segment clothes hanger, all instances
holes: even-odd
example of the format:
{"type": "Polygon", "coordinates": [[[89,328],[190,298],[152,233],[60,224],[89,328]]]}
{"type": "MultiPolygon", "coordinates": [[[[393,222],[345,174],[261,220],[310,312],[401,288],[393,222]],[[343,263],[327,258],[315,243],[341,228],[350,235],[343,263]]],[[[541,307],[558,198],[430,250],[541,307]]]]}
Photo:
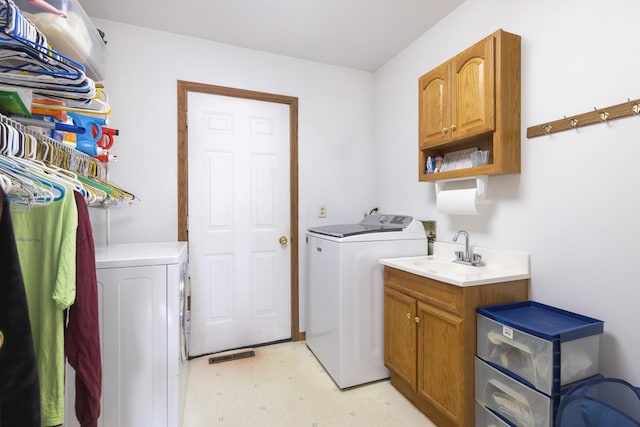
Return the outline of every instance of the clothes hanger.
{"type": "Polygon", "coordinates": [[[70,186],[74,191],[78,191],[89,204],[94,205],[107,198],[107,192],[93,186],[87,186],[85,181],[81,175],[75,172],[82,172],[81,168],[83,164],[88,164],[87,156],[70,147],[60,144],[54,144],[53,142],[39,141],[32,134],[26,133],[27,139],[41,143],[51,155],[46,157],[48,161],[43,161],[35,157],[28,159],[30,163],[39,168],[45,173],[47,177],[57,181],[61,184],[70,186]]]}
{"type": "Polygon", "coordinates": [[[59,111],[75,112],[88,115],[103,117],[110,115],[112,111],[111,107],[103,97],[97,96],[89,100],[82,99],[78,100],[71,99],[68,97],[62,97],[50,95],[45,96],[45,93],[38,91],[37,94],[39,96],[32,101],[32,107],[46,108],[50,110],[59,111]],[[46,100],[62,102],[58,105],[54,105],[46,103],[46,100]]]}
{"type": "Polygon", "coordinates": [[[127,192],[116,186],[112,183],[98,176],[101,170],[104,171],[105,169],[101,167],[95,159],[89,159],[89,170],[87,176],[78,175],[78,178],[83,182],[107,193],[107,198],[101,201],[100,207],[121,207],[130,206],[139,203],[139,199],[135,197],[132,193],[127,192]]]}
{"type": "Polygon", "coordinates": [[[75,61],[62,55],[51,49],[46,37],[29,21],[11,1],[0,0],[0,82],[11,85],[31,88],[36,95],[62,100],[64,104],[74,108],[91,110],[104,113],[108,110],[99,99],[93,80],[87,77],[83,66],[75,61]]]}
{"type": "MultiPolygon", "coordinates": [[[[1,1],[7,6],[1,9],[4,13],[0,14],[0,24],[4,23],[3,32],[18,44],[24,46],[34,49],[43,54],[48,58],[53,58],[58,61],[84,72],[84,67],[80,64],[51,49],[46,37],[42,32],[25,17],[17,6],[12,2],[7,2],[1,1]]],[[[9,39],[8,43],[13,43],[9,39]]]]}
{"type": "Polygon", "coordinates": [[[20,188],[36,195],[38,188],[45,188],[49,197],[21,194],[24,203],[28,204],[30,199],[38,198],[38,202],[43,201],[60,200],[68,190],[80,191],[89,206],[108,208],[130,206],[140,202],[137,197],[108,181],[106,165],[91,157],[72,148],[33,131],[8,118],[0,115],[0,167],[8,173],[13,183],[20,181],[20,188]],[[37,188],[33,189],[28,185],[29,180],[37,188]]]}
{"type": "MultiPolygon", "coordinates": [[[[72,173],[71,171],[75,171],[74,177],[80,182],[83,175],[87,175],[90,162],[89,157],[83,153],[81,153],[74,149],[65,146],[64,148],[69,154],[68,162],[66,166],[67,170],[62,170],[63,172],[72,173]]],[[[94,186],[89,182],[82,182],[83,186],[88,193],[85,199],[90,206],[94,206],[99,204],[108,198],[108,194],[104,191],[94,186]]]]}
{"type": "MultiPolygon", "coordinates": [[[[33,135],[20,132],[16,130],[14,137],[18,142],[19,148],[13,158],[18,164],[22,164],[25,168],[35,175],[43,179],[54,182],[60,185],[79,192],[85,197],[87,196],[87,191],[77,178],[77,175],[72,172],[53,164],[47,165],[42,162],[38,162],[28,158],[25,154],[27,150],[25,149],[32,141],[36,139],[33,135]]],[[[58,148],[58,151],[64,160],[65,150],[58,148]]],[[[63,159],[62,164],[65,164],[63,159]]]]}
{"type": "Polygon", "coordinates": [[[12,185],[7,194],[10,200],[27,206],[46,205],[60,199],[63,189],[51,183],[33,176],[21,169],[19,165],[12,164],[10,160],[3,156],[0,156],[0,170],[4,176],[10,177],[12,185]]]}
{"type": "Polygon", "coordinates": [[[66,185],[54,176],[48,176],[33,164],[24,159],[25,150],[27,136],[12,126],[7,126],[3,123],[2,127],[5,132],[2,139],[6,141],[8,148],[0,159],[0,163],[4,168],[6,173],[8,173],[20,182],[21,187],[25,188],[28,192],[35,193],[34,200],[39,201],[50,202],[52,198],[47,196],[53,192],[53,201],[61,200],[66,194],[66,185]],[[41,197],[28,182],[21,178],[26,178],[36,183],[36,187],[45,186],[48,190],[44,197],[41,197]]]}
{"type": "Polygon", "coordinates": [[[3,174],[0,171],[0,187],[2,187],[3,191],[8,194],[11,190],[13,186],[11,179],[7,176],[3,174]]]}
{"type": "MultiPolygon", "coordinates": [[[[53,194],[53,198],[51,201],[51,197],[46,197],[43,199],[36,197],[32,200],[37,201],[45,201],[47,204],[53,201],[58,201],[65,197],[67,189],[62,185],[44,177],[39,176],[21,168],[17,168],[13,169],[17,175],[15,176],[20,182],[22,187],[30,189],[39,188],[42,186],[49,191],[45,194],[53,194]],[[34,185],[28,185],[30,184],[36,184],[34,185]]],[[[11,166],[0,159],[0,163],[7,168],[11,169],[11,166]]]]}

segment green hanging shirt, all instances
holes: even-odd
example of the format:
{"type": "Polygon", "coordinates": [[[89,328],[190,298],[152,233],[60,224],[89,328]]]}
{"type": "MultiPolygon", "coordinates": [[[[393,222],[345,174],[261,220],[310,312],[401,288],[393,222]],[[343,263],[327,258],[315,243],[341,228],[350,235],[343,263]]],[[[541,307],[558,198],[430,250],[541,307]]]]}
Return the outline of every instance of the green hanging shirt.
{"type": "Polygon", "coordinates": [[[42,425],[47,427],[64,423],[64,371],[65,367],[63,310],[67,308],[74,302],[76,281],[75,273],[77,214],[76,206],[72,190],[67,190],[63,199],[43,207],[33,207],[25,212],[12,212],[14,230],[27,299],[40,381],[42,425]]]}

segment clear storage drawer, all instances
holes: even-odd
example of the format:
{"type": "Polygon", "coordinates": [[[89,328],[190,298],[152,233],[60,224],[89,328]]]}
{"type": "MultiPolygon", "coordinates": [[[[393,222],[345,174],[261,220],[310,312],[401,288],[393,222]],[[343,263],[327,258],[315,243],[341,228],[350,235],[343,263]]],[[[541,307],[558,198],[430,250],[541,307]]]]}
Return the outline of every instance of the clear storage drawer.
{"type": "Polygon", "coordinates": [[[475,386],[475,397],[477,402],[499,414],[516,425],[524,427],[553,427],[553,400],[548,396],[514,379],[476,357],[475,362],[476,377],[475,386]]]}
{"type": "Polygon", "coordinates": [[[504,368],[531,384],[535,388],[549,395],[557,395],[560,391],[561,386],[598,374],[599,366],[599,338],[603,328],[603,322],[533,302],[526,302],[479,308],[477,318],[477,355],[484,360],[504,368]]]}
{"type": "Polygon", "coordinates": [[[496,415],[491,411],[476,401],[475,404],[475,427],[512,427],[512,424],[502,419],[496,415]]]}

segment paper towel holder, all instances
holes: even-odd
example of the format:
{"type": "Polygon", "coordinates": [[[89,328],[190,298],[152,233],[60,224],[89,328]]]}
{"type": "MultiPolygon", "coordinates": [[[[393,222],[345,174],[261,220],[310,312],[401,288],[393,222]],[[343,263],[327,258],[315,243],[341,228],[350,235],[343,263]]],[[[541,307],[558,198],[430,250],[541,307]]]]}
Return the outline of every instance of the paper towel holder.
{"type": "Polygon", "coordinates": [[[476,193],[478,198],[483,198],[486,194],[488,183],[488,175],[479,175],[477,176],[465,177],[459,178],[455,178],[440,180],[435,181],[435,185],[436,195],[437,195],[444,189],[445,183],[457,181],[476,180],[476,193]]]}

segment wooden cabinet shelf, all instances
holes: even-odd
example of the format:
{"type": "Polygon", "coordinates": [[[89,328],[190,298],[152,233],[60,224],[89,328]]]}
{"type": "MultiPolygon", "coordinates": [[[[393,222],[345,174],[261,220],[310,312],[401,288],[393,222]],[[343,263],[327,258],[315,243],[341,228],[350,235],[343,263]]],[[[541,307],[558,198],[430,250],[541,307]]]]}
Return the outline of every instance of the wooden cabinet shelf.
{"type": "Polygon", "coordinates": [[[419,181],[431,181],[484,174],[489,175],[515,173],[520,173],[520,36],[499,30],[419,78],[419,181]],[[426,174],[426,161],[429,156],[441,155],[473,147],[490,152],[488,165],[431,174],[426,174]]]}
{"type": "Polygon", "coordinates": [[[481,306],[526,300],[528,296],[528,279],[486,285],[462,287],[441,282],[386,266],[384,272],[384,360],[391,373],[391,383],[433,422],[440,427],[455,426],[474,426],[474,356],[476,352],[476,309],[481,306]]]}

